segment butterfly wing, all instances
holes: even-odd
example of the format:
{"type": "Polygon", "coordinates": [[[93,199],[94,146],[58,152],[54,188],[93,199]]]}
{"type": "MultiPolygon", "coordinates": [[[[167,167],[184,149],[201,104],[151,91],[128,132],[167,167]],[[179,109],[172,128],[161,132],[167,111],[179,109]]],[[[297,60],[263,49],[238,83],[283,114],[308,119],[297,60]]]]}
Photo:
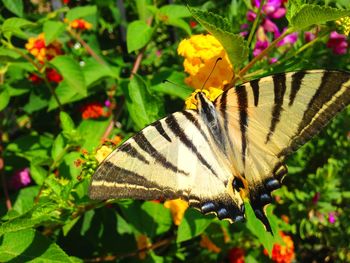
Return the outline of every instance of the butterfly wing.
{"type": "Polygon", "coordinates": [[[181,198],[188,201],[191,206],[199,209],[204,213],[215,212],[220,219],[225,218],[235,222],[244,219],[243,202],[238,192],[227,188],[232,188],[231,184],[227,183],[232,174],[230,164],[218,147],[203,121],[195,110],[175,113],[150,125],[129,139],[106,158],[101,164],[93,176],[89,194],[92,199],[127,198],[133,198],[147,200],[181,198]]]}
{"type": "Polygon", "coordinates": [[[215,100],[215,106],[222,116],[224,128],[230,140],[231,148],[231,156],[228,156],[243,178],[243,183],[236,175],[233,181],[235,189],[243,188],[247,191],[250,201],[256,215],[265,225],[269,229],[270,227],[263,209],[266,204],[271,202],[271,191],[280,187],[281,181],[287,170],[283,163],[286,156],[297,149],[315,135],[338,112],[345,108],[350,102],[350,73],[318,70],[279,74],[252,81],[226,91],[215,100]]]}

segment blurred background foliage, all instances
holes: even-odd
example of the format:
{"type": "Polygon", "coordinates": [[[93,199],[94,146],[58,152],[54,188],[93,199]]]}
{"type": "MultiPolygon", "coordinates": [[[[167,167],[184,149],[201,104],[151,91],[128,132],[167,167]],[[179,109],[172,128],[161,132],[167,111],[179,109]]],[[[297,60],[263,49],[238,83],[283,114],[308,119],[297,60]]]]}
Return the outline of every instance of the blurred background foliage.
{"type": "MultiPolygon", "coordinates": [[[[350,19],[346,17],[340,20],[304,27],[296,32],[286,35],[267,56],[258,56],[272,41],[278,39],[290,23],[287,19],[290,9],[306,1],[260,0],[204,1],[189,1],[190,6],[199,9],[195,20],[183,1],[117,0],[2,0],[0,6],[0,156],[1,190],[0,261],[23,262],[32,260],[36,262],[182,262],[350,262],[350,226],[349,222],[350,180],[350,107],[335,118],[320,134],[288,159],[289,174],[285,179],[285,185],[274,193],[275,204],[268,207],[268,215],[275,231],[274,237],[267,234],[248,208],[246,224],[232,224],[202,215],[179,200],[164,203],[157,200],[149,202],[127,200],[91,201],[86,195],[91,175],[101,159],[114,147],[149,123],[184,107],[184,101],[194,90],[185,79],[188,75],[184,72],[183,59],[177,52],[179,42],[194,35],[208,33],[198,21],[212,17],[208,11],[226,18],[232,32],[241,35],[247,48],[247,58],[241,62],[246,66],[254,57],[259,59],[242,78],[251,79],[276,73],[304,69],[322,68],[344,70],[350,70],[348,42],[350,19]],[[256,21],[261,3],[261,18],[256,21]],[[166,79],[174,83],[162,83],[166,79]]],[[[307,1],[306,3],[350,10],[348,0],[307,1]]]]}

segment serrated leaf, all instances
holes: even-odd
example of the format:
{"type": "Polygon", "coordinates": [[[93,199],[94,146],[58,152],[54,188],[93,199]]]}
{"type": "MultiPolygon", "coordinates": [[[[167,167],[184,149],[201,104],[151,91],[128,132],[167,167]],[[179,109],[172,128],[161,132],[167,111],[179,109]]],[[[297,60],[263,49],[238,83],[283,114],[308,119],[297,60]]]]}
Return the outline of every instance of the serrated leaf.
{"type": "Polygon", "coordinates": [[[190,10],[195,19],[207,30],[221,43],[224,48],[235,71],[237,71],[242,63],[247,59],[249,49],[246,42],[242,36],[238,34],[233,34],[231,26],[228,20],[220,16],[213,13],[190,8],[190,10]]]}
{"type": "Polygon", "coordinates": [[[10,94],[8,90],[6,89],[2,89],[4,90],[0,90],[0,112],[4,109],[6,108],[9,103],[10,99],[10,94]]]}
{"type": "Polygon", "coordinates": [[[21,231],[9,233],[4,236],[1,241],[0,248],[0,261],[3,262],[52,262],[52,263],[57,262],[72,262],[69,256],[56,244],[49,239],[33,229],[27,229],[21,231]]]}
{"type": "Polygon", "coordinates": [[[46,21],[43,26],[43,30],[45,39],[45,44],[48,45],[60,35],[60,34],[64,32],[66,25],[63,23],[59,21],[54,21],[48,20],[50,21],[46,21]]]}
{"type": "Polygon", "coordinates": [[[96,6],[92,6],[86,5],[87,6],[82,6],[76,7],[71,9],[67,12],[66,17],[69,21],[71,21],[75,19],[83,18],[89,16],[95,16],[97,13],[97,8],[96,6]]]}
{"type": "Polygon", "coordinates": [[[80,66],[79,63],[70,57],[65,55],[61,56],[58,56],[51,60],[50,63],[52,65],[60,72],[63,77],[63,81],[75,92],[83,96],[87,96],[87,91],[85,81],[85,79],[80,66]]]}
{"type": "Polygon", "coordinates": [[[6,8],[13,13],[18,16],[21,17],[23,16],[23,1],[21,0],[2,0],[3,3],[6,8]]]}
{"type": "Polygon", "coordinates": [[[128,53],[130,53],[133,51],[138,50],[145,46],[151,39],[153,32],[153,28],[149,26],[146,22],[139,20],[130,23],[127,28],[127,45],[128,53]]]}
{"type": "Polygon", "coordinates": [[[61,111],[60,114],[60,119],[62,130],[65,132],[70,132],[75,129],[75,125],[72,119],[69,115],[68,113],[61,111]]]}
{"type": "Polygon", "coordinates": [[[159,114],[160,108],[155,97],[150,94],[147,88],[145,83],[141,77],[137,75],[134,75],[129,84],[127,88],[122,88],[125,95],[126,101],[127,106],[130,116],[135,124],[137,129],[141,129],[159,118],[159,114]]]}
{"type": "Polygon", "coordinates": [[[193,209],[187,209],[185,213],[184,217],[179,226],[177,236],[177,242],[182,242],[193,238],[199,235],[205,231],[205,229],[209,226],[212,221],[212,217],[206,216],[205,216],[199,212],[193,209]]]}
{"type": "Polygon", "coordinates": [[[6,19],[1,27],[2,34],[6,37],[4,38],[10,39],[12,35],[14,35],[20,38],[27,39],[27,34],[26,34],[20,29],[23,27],[34,25],[32,22],[22,18],[13,17],[13,18],[6,19]]]}
{"type": "Polygon", "coordinates": [[[344,10],[327,6],[322,6],[311,4],[302,4],[295,12],[294,10],[294,15],[291,16],[289,21],[292,26],[297,29],[302,29],[308,27],[312,25],[317,25],[322,24],[326,22],[336,20],[342,17],[350,15],[350,10],[344,10]]]}

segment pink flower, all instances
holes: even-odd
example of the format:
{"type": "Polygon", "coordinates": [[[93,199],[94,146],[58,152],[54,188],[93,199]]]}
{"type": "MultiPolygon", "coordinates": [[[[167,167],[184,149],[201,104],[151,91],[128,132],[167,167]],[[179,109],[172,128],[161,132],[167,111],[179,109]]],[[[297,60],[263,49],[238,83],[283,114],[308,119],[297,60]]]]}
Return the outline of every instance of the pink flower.
{"type": "MultiPolygon", "coordinates": [[[[284,7],[285,0],[268,0],[264,5],[262,9],[264,14],[271,18],[276,19],[282,18],[286,14],[286,10],[284,7]]],[[[254,0],[253,3],[254,6],[258,8],[260,7],[261,0],[254,0]]]]}
{"type": "Polygon", "coordinates": [[[109,108],[111,105],[111,104],[110,100],[107,99],[104,103],[105,107],[109,108]]]}
{"type": "Polygon", "coordinates": [[[336,221],[336,212],[329,212],[328,215],[328,219],[329,223],[334,224],[336,221]]]}
{"type": "Polygon", "coordinates": [[[269,43],[267,40],[263,41],[259,41],[261,40],[257,41],[255,46],[253,52],[254,57],[258,56],[262,51],[268,47],[269,43]]]}
{"type": "Polygon", "coordinates": [[[277,62],[279,60],[276,58],[270,58],[269,60],[269,64],[273,64],[277,62]]]}
{"type": "Polygon", "coordinates": [[[15,172],[11,178],[9,183],[9,187],[14,190],[17,190],[26,186],[30,184],[31,183],[31,179],[30,175],[29,168],[24,168],[15,172]]]}
{"type": "Polygon", "coordinates": [[[280,36],[280,32],[279,29],[275,23],[270,20],[271,19],[266,18],[266,20],[265,18],[262,24],[262,28],[263,27],[265,32],[269,32],[273,33],[275,38],[278,38],[280,36]]]}
{"type": "Polygon", "coordinates": [[[327,43],[327,47],[332,49],[333,53],[337,55],[342,55],[347,53],[348,44],[347,39],[347,38],[345,35],[337,33],[336,31],[333,31],[330,33],[330,37],[327,43]]]}
{"type": "Polygon", "coordinates": [[[315,39],[316,37],[316,35],[311,32],[308,31],[304,33],[305,42],[307,42],[307,43],[315,39]]]}
{"type": "Polygon", "coordinates": [[[246,15],[247,20],[251,22],[253,22],[256,18],[257,14],[256,16],[256,13],[251,10],[248,10],[247,14],[246,15]]]}
{"type": "Polygon", "coordinates": [[[289,34],[280,41],[277,45],[278,46],[280,46],[288,44],[293,44],[297,41],[298,37],[298,33],[296,32],[289,34]]]}

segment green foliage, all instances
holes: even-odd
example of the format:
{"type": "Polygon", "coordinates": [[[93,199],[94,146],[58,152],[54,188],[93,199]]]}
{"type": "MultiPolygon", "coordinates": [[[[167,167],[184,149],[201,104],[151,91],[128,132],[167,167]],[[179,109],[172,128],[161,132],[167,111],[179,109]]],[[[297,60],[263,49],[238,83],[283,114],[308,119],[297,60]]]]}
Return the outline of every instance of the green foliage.
{"type": "MultiPolygon", "coordinates": [[[[99,152],[106,148],[112,149],[148,124],[184,107],[184,102],[194,90],[183,67],[183,58],[176,53],[180,41],[193,35],[211,33],[222,44],[236,73],[232,81],[238,84],[246,80],[281,72],[322,67],[350,71],[350,52],[337,56],[327,46],[330,31],[343,32],[345,26],[340,26],[333,21],[349,15],[349,1],[316,1],[288,0],[287,17],[271,20],[281,33],[285,27],[290,32],[298,30],[299,38],[295,43],[280,44],[276,34],[265,31],[263,37],[272,47],[269,53],[255,54],[267,16],[264,10],[256,26],[245,18],[248,10],[259,11],[249,0],[242,1],[234,0],[228,5],[219,1],[194,1],[189,8],[179,1],[166,5],[161,1],[142,0],[132,1],[72,1],[67,5],[52,5],[62,1],[41,1],[3,0],[0,12],[0,169],[1,182],[0,223],[0,262],[72,262],[93,261],[138,262],[144,257],[146,262],[228,262],[233,248],[245,250],[245,262],[271,262],[264,249],[271,255],[275,244],[286,245],[280,231],[293,238],[296,262],[326,261],[350,262],[349,238],[350,164],[349,156],[350,148],[350,109],[346,110],[335,118],[319,136],[308,143],[288,159],[289,174],[283,187],[273,193],[276,204],[268,206],[266,210],[274,235],[265,231],[249,204],[245,204],[247,222],[231,224],[212,215],[205,216],[189,207],[177,226],[173,217],[181,209],[164,207],[163,201],[116,200],[94,201],[89,199],[88,192],[91,177],[98,165],[99,152]],[[303,29],[318,34],[313,42],[305,42],[303,29]],[[88,30],[81,23],[77,29],[71,23],[76,19],[82,19],[93,26],[88,30]],[[46,59],[40,60],[34,48],[46,47],[46,59]],[[40,33],[44,33],[45,43],[37,42],[30,46],[40,33]]],[[[211,52],[206,52],[200,59],[185,62],[199,68],[211,52]]],[[[200,45],[186,52],[195,57],[201,53],[200,45]]],[[[209,72],[200,85],[209,77],[209,72]]]]}

